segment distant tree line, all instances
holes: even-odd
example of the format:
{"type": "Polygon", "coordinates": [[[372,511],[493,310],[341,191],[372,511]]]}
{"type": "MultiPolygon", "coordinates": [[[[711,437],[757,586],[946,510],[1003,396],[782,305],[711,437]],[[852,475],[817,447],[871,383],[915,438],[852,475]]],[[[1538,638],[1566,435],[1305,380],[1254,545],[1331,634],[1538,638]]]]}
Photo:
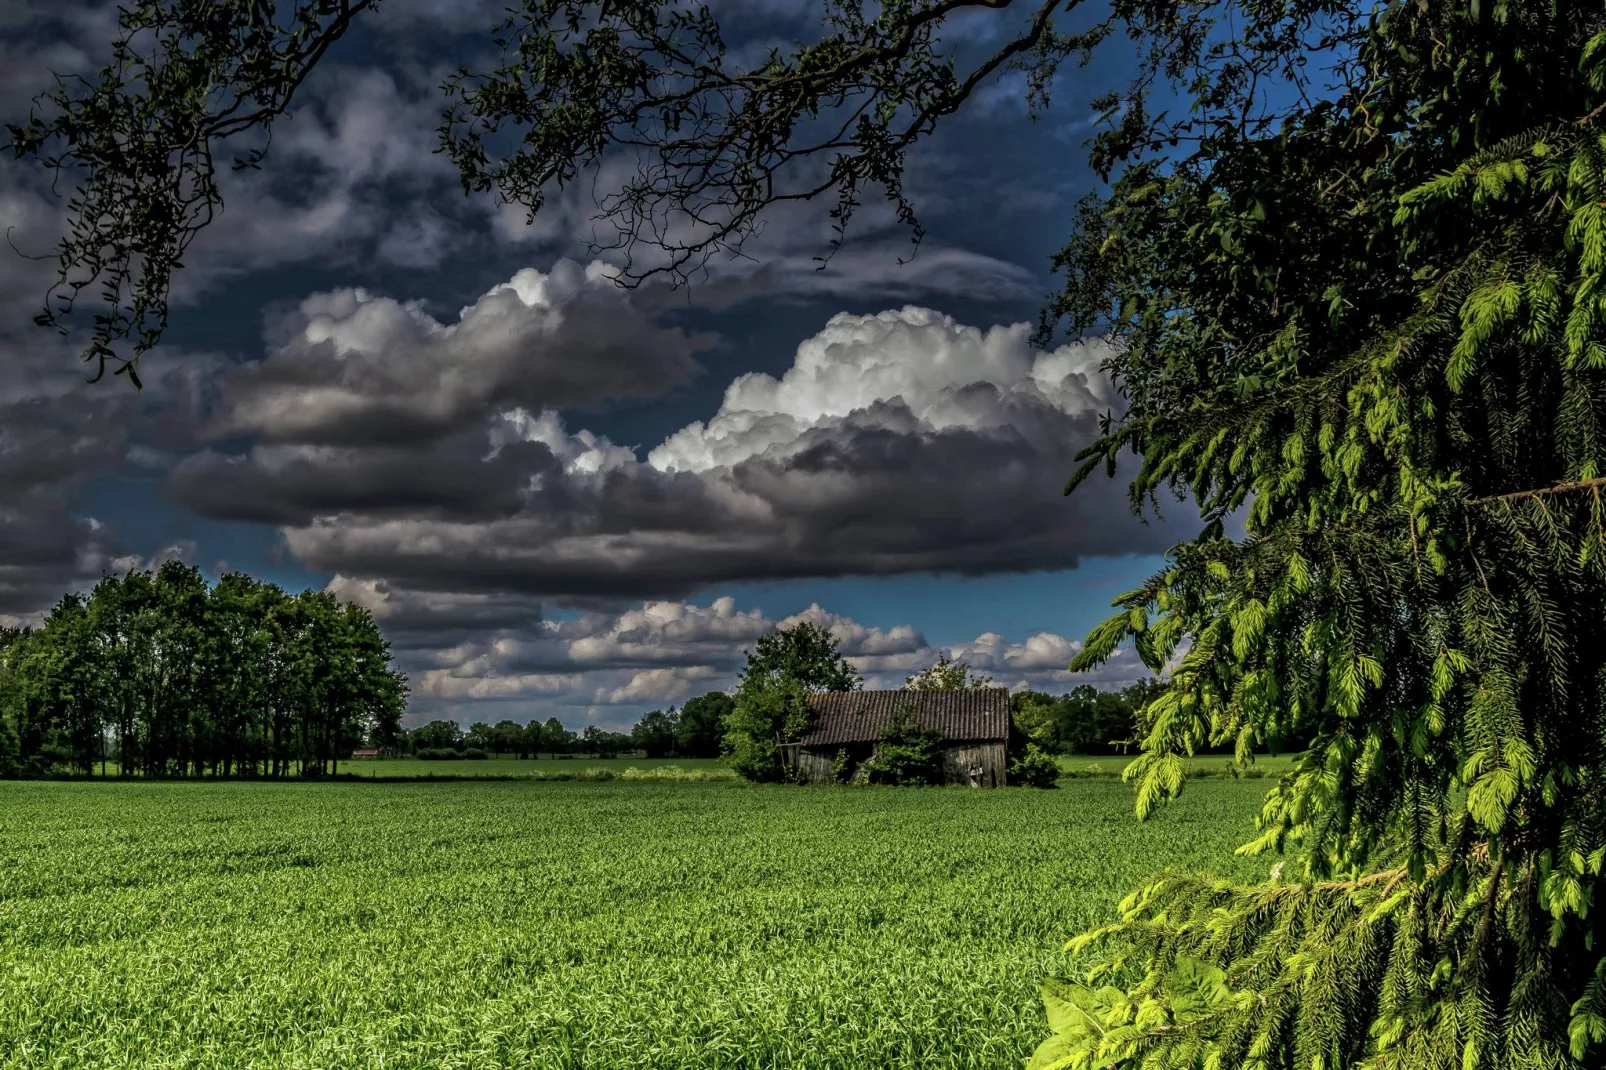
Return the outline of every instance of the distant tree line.
{"type": "Polygon", "coordinates": [[[392,667],[388,646],[367,610],[317,590],[293,594],[242,573],[228,573],[211,587],[194,567],[171,561],[156,569],[103,578],[88,595],[67,594],[36,628],[0,628],[0,777],[98,773],[129,777],[322,775],[364,740],[399,739],[407,692],[404,676],[392,667]]]}
{"type": "Polygon", "coordinates": [[[1080,685],[1059,696],[1032,690],[1017,692],[1011,696],[1012,722],[1017,733],[1050,754],[1080,755],[1112,753],[1137,749],[1136,742],[1142,737],[1138,727],[1140,713],[1150,700],[1164,690],[1164,683],[1151,679],[1135,683],[1117,691],[1102,691],[1090,685],[1080,685]]]}
{"type": "Polygon", "coordinates": [[[713,692],[688,700],[683,707],[649,711],[627,732],[613,732],[591,724],[578,733],[568,729],[556,718],[522,724],[512,720],[472,723],[465,732],[457,722],[437,719],[399,735],[393,744],[384,744],[390,753],[429,759],[480,758],[494,755],[521,758],[590,755],[607,759],[631,751],[650,757],[716,758],[721,755],[727,719],[734,702],[730,694],[713,692]]]}
{"type": "MultiPolygon", "coordinates": [[[[1083,755],[1137,752],[1148,729],[1147,706],[1168,688],[1166,680],[1150,677],[1115,691],[1105,691],[1083,684],[1060,696],[1030,690],[1017,692],[1011,696],[1012,723],[1015,733],[1050,754],[1083,755]]],[[[1295,752],[1304,750],[1309,740],[1300,736],[1267,737],[1266,741],[1274,751],[1295,752]]],[[[1230,740],[1198,746],[1197,753],[1233,754],[1235,744],[1230,740]]]]}

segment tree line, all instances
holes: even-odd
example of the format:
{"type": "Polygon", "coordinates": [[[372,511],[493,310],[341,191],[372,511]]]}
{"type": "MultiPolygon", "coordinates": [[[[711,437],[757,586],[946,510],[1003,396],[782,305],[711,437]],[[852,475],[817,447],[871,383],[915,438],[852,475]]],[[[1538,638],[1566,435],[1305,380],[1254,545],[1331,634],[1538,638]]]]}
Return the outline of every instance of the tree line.
{"type": "Polygon", "coordinates": [[[292,594],[242,573],[227,573],[213,586],[192,566],[170,561],[158,569],[104,577],[89,593],[64,595],[38,627],[0,629],[0,777],[98,773],[132,777],[324,775],[364,740],[394,741],[400,737],[407,692],[405,677],[392,667],[388,645],[367,610],[319,590],[292,594]]]}
{"type": "MultiPolygon", "coordinates": [[[[279,776],[329,774],[358,747],[427,759],[642,754],[649,758],[726,758],[753,780],[779,776],[773,741],[802,727],[808,691],[856,688],[861,682],[828,632],[806,623],[762,638],[751,653],[735,695],[716,691],[643,715],[627,732],[592,725],[572,731],[558,719],[461,724],[441,718],[409,730],[402,727],[406,680],[390,666],[389,648],[367,610],[314,590],[295,595],[239,572],[227,574],[211,587],[195,568],[171,561],[156,570],[106,577],[86,595],[66,594],[37,628],[0,628],[0,777],[96,773],[123,776],[279,776]]],[[[1113,693],[1083,686],[1062,697],[1026,690],[1011,697],[1015,736],[1051,754],[1099,753],[1132,740],[1141,707],[1163,688],[1150,680],[1113,693]]],[[[945,658],[905,682],[912,689],[952,690],[991,684],[964,664],[945,658]]]]}
{"type": "Polygon", "coordinates": [[[627,752],[639,752],[650,758],[718,758],[722,753],[729,712],[735,700],[724,692],[712,692],[689,700],[681,707],[649,711],[627,732],[615,732],[590,724],[578,732],[568,729],[555,716],[544,721],[533,719],[526,724],[506,719],[493,724],[473,722],[466,731],[455,721],[435,720],[401,734],[385,748],[394,755],[433,759],[476,758],[500,755],[523,759],[546,755],[552,757],[584,754],[609,759],[627,752]]]}

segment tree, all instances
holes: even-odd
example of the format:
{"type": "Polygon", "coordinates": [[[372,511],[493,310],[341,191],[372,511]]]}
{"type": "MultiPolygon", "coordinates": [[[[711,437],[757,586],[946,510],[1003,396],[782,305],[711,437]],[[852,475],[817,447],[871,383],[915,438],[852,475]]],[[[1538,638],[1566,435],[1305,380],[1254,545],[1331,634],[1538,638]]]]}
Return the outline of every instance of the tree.
{"type": "Polygon", "coordinates": [[[586,726],[579,738],[580,743],[584,750],[606,760],[610,760],[617,757],[619,753],[631,747],[631,737],[624,734],[610,731],[593,724],[586,726]]]}
{"type": "Polygon", "coordinates": [[[526,757],[533,752],[526,744],[525,726],[509,719],[504,719],[492,726],[489,734],[490,746],[486,748],[489,752],[499,754],[510,754],[520,758],[526,757]]]}
{"type": "Polygon", "coordinates": [[[1152,681],[1142,681],[1117,692],[1103,691],[1086,684],[1075,687],[1067,694],[1057,697],[1034,691],[1022,691],[1011,696],[1012,721],[1016,732],[1027,742],[1055,754],[1108,754],[1113,746],[1129,744],[1137,731],[1139,713],[1155,690],[1164,686],[1152,681]]]}
{"type": "Polygon", "coordinates": [[[678,736],[679,716],[672,706],[668,712],[656,710],[646,713],[631,730],[630,739],[632,746],[643,751],[648,758],[662,758],[674,752],[678,736]]]}
{"type": "Polygon", "coordinates": [[[1013,756],[1009,764],[1008,781],[1011,785],[1044,788],[1055,787],[1062,771],[1051,754],[1034,743],[1028,743],[1019,753],[1013,756]]]}
{"type": "Polygon", "coordinates": [[[567,730],[555,717],[549,719],[543,724],[532,720],[528,726],[529,744],[533,751],[544,750],[554,757],[572,750],[576,742],[574,734],[567,730]]]}
{"type": "Polygon", "coordinates": [[[16,731],[8,711],[0,710],[0,779],[16,777],[21,773],[20,749],[16,731]]]}
{"type": "Polygon", "coordinates": [[[858,673],[839,652],[837,641],[829,631],[805,620],[791,627],[759,637],[745,664],[726,724],[725,746],[733,768],[746,779],[775,782],[786,777],[780,746],[797,738],[809,723],[806,698],[809,693],[855,690],[863,683],[858,673]]]}
{"type": "Polygon", "coordinates": [[[905,689],[921,691],[950,691],[973,690],[994,686],[992,677],[980,674],[963,662],[949,659],[946,654],[939,654],[937,661],[930,668],[906,678],[905,689]]]}
{"type": "MultiPolygon", "coordinates": [[[[1129,403],[1085,455],[1073,484],[1135,450],[1134,506],[1176,489],[1202,506],[1205,528],[1091,634],[1072,667],[1091,667],[1128,640],[1157,673],[1179,652],[1168,690],[1145,707],[1143,753],[1129,769],[1143,815],[1182,787],[1182,761],[1201,745],[1233,741],[1240,751],[1292,734],[1311,745],[1268,796],[1250,853],[1283,849],[1289,857],[1272,881],[1244,887],[1190,875],[1165,875],[1130,898],[1121,921],[1088,937],[1126,988],[1059,987],[1048,997],[1061,1033],[1040,1052],[1039,1064],[1385,1067],[1590,1067],[1606,1059],[1606,963],[1592,906],[1606,852],[1606,689],[1598,664],[1606,581],[1601,430],[1606,411],[1606,139],[1606,14],[1599,5],[1426,2],[1382,7],[1335,71],[1333,90],[1290,96],[1275,129],[1201,128],[1181,158],[1143,157],[1129,137],[1111,196],[1087,203],[1063,260],[1068,286],[1054,309],[1077,329],[1108,328],[1122,343],[1110,366],[1129,403]],[[1242,509],[1247,537],[1228,538],[1226,520],[1242,509]]],[[[1279,40],[1269,11],[1248,6],[1233,41],[1251,64],[1307,58],[1318,27],[1306,17],[1279,40]]]]}
{"type": "Polygon", "coordinates": [[[409,732],[409,742],[414,750],[433,750],[460,749],[464,743],[462,729],[456,722],[437,719],[429,722],[409,732]]]}
{"type": "Polygon", "coordinates": [[[23,700],[24,680],[20,672],[20,662],[30,630],[18,627],[0,626],[0,779],[16,777],[22,773],[22,756],[17,728],[17,721],[23,700]]]}
{"type": "Polygon", "coordinates": [[[732,696],[723,692],[711,692],[687,701],[680,711],[676,734],[675,750],[683,756],[697,758],[714,758],[720,755],[728,718],[734,703],[732,696]]]}
{"type": "Polygon", "coordinates": [[[468,748],[472,748],[484,751],[488,753],[495,751],[496,737],[495,733],[491,726],[484,722],[473,722],[463,737],[463,745],[468,748]]]}

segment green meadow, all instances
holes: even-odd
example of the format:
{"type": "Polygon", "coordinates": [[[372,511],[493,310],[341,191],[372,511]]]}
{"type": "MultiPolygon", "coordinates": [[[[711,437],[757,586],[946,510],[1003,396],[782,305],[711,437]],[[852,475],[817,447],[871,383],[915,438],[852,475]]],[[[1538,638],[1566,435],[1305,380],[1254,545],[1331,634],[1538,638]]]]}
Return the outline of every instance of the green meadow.
{"type": "Polygon", "coordinates": [[[677,758],[653,759],[630,757],[607,759],[580,756],[560,758],[514,758],[494,757],[476,760],[427,760],[414,758],[356,759],[340,763],[337,774],[368,779],[419,778],[455,779],[462,778],[604,779],[628,775],[632,770],[664,779],[675,779],[677,774],[708,779],[736,779],[736,775],[725,762],[719,759],[677,758]]]}
{"type": "Polygon", "coordinates": [[[1018,1067],[1045,1031],[1036,989],[1043,976],[1073,968],[1061,946],[1068,936],[1108,918],[1123,893],[1156,870],[1205,868],[1240,878],[1263,873],[1269,861],[1234,859],[1268,782],[1207,776],[1191,783],[1182,799],[1145,825],[1132,818],[1129,788],[1110,777],[1063,780],[1056,791],[765,787],[725,781],[462,780],[446,783],[0,782],[0,1067],[369,1068],[1018,1067]]]}
{"type": "MultiPolygon", "coordinates": [[[[339,763],[338,775],[370,779],[423,778],[428,779],[495,778],[603,780],[622,777],[628,779],[736,779],[728,765],[722,759],[621,757],[607,760],[584,756],[559,758],[491,758],[480,760],[422,760],[414,758],[358,759],[339,763]]],[[[1188,760],[1190,777],[1244,776],[1255,779],[1279,775],[1291,768],[1293,759],[1288,756],[1261,756],[1248,766],[1237,769],[1229,756],[1201,755],[1188,760]]],[[[1131,758],[1130,754],[1058,756],[1057,761],[1066,777],[1119,777],[1131,758]]]]}

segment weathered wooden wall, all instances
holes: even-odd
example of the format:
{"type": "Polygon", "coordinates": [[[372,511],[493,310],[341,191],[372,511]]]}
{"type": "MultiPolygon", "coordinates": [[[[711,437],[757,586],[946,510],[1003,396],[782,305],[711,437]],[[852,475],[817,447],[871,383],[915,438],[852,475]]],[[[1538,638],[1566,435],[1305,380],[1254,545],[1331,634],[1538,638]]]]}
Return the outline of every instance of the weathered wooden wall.
{"type": "MultiPolygon", "coordinates": [[[[1007,762],[1005,744],[1000,741],[949,745],[943,752],[943,770],[945,782],[955,784],[969,784],[969,767],[973,764],[981,766],[980,787],[1004,787],[1007,782],[1007,762]]],[[[835,751],[801,749],[798,755],[798,768],[801,779],[809,782],[826,783],[833,781],[832,765],[835,751]]]]}
{"type": "Polygon", "coordinates": [[[945,780],[949,783],[969,783],[968,771],[972,763],[981,767],[980,786],[989,788],[1005,786],[1007,779],[1007,763],[1004,742],[984,742],[954,745],[944,749],[943,762],[945,780]]]}
{"type": "Polygon", "coordinates": [[[798,763],[800,778],[806,782],[821,783],[833,781],[832,766],[834,755],[804,749],[799,752],[798,763]]]}

